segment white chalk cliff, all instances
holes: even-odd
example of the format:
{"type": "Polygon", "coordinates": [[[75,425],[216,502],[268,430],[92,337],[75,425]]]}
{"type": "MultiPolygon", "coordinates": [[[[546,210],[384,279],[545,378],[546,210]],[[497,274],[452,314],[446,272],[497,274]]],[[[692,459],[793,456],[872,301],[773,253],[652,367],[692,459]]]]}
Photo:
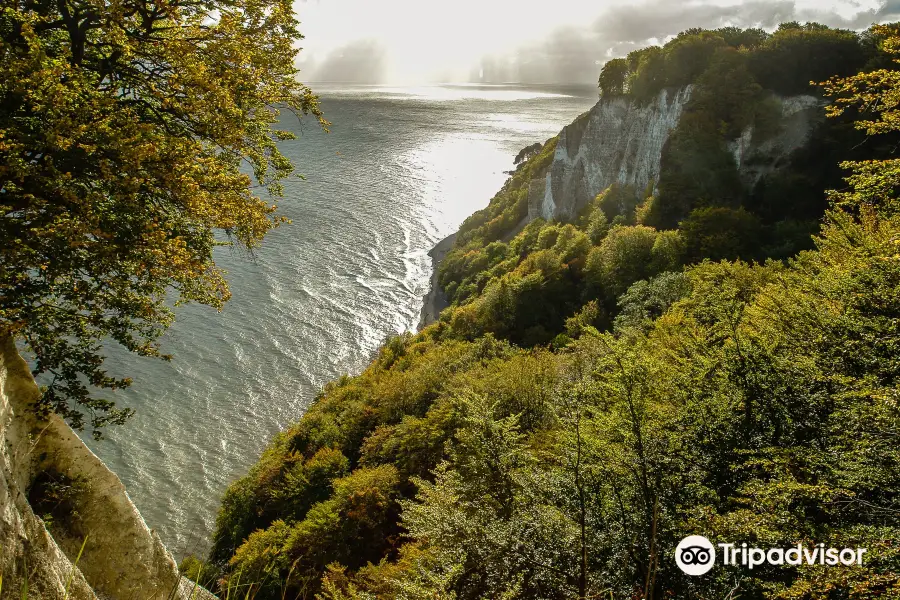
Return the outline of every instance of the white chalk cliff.
{"type": "MultiPolygon", "coordinates": [[[[577,212],[599,193],[615,183],[630,185],[641,195],[650,186],[655,187],[659,180],[663,150],[670,135],[677,126],[692,95],[693,85],[677,89],[664,89],[648,104],[640,104],[622,96],[600,100],[591,110],[560,131],[553,161],[546,176],[532,181],[528,190],[529,220],[539,217],[564,221],[573,218],[577,212]]],[[[821,100],[810,95],[775,99],[781,104],[782,116],[778,133],[763,140],[755,140],[752,128],[746,129],[741,137],[728,143],[744,181],[751,187],[765,174],[777,168],[782,159],[805,143],[814,123],[823,116],[821,100]]]]}
{"type": "MultiPolygon", "coordinates": [[[[656,193],[660,175],[663,152],[670,135],[678,125],[692,97],[693,86],[663,89],[650,103],[641,104],[625,96],[601,99],[592,109],[561,130],[551,164],[544,174],[530,181],[527,192],[528,215],[502,238],[507,242],[529,222],[537,218],[564,222],[573,219],[583,207],[610,186],[616,183],[633,186],[637,194],[656,193]]],[[[806,144],[815,126],[824,119],[823,99],[808,95],[784,97],[772,96],[770,100],[780,113],[775,132],[763,135],[748,126],[737,139],[726,142],[746,189],[750,190],[765,176],[787,165],[789,155],[806,144]]],[[[434,322],[443,306],[433,308],[434,299],[442,296],[437,281],[433,276],[431,293],[425,298],[421,327],[434,322]]],[[[448,248],[446,239],[433,250],[435,274],[448,248]]]]}
{"type": "Polygon", "coordinates": [[[96,599],[125,600],[206,600],[214,596],[180,576],[174,560],[155,533],[148,528],[119,479],[83,443],[61,418],[55,414],[46,419],[38,418],[32,409],[39,396],[39,391],[25,361],[20,357],[12,340],[0,337],[0,534],[0,567],[3,597],[19,597],[27,581],[29,600],[96,599]],[[66,500],[73,517],[49,526],[35,512],[29,500],[34,498],[33,487],[40,476],[47,473],[82,484],[66,500]]]}

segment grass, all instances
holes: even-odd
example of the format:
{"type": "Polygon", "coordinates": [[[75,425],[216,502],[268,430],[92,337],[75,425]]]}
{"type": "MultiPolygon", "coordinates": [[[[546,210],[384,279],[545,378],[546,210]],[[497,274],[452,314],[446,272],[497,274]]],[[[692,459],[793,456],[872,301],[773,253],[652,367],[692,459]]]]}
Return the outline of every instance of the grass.
{"type": "Polygon", "coordinates": [[[88,536],[86,535],[81,546],[75,561],[72,565],[66,584],[65,589],[64,600],[69,598],[69,591],[73,577],[77,568],[77,565],[80,560],[87,542],[88,536]]]}

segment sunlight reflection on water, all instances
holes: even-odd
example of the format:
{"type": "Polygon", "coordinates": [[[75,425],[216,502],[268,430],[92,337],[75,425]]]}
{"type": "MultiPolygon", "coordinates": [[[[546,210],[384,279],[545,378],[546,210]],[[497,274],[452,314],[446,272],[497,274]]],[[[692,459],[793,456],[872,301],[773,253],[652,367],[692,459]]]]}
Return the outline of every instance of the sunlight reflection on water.
{"type": "Polygon", "coordinates": [[[175,356],[171,364],[111,351],[111,371],[134,377],[134,387],[118,395],[119,401],[138,410],[129,425],[109,431],[107,442],[86,442],[120,476],[146,520],[176,554],[206,551],[220,497],[228,483],[247,472],[272,434],[300,416],[324,383],[345,373],[359,371],[385,337],[417,326],[422,296],[427,292],[431,266],[427,251],[491,198],[504,182],[513,157],[522,147],[548,138],[595,102],[593,89],[528,91],[522,88],[321,88],[322,103],[333,132],[325,135],[311,123],[283,123],[301,136],[282,147],[308,179],[287,181],[279,211],[294,222],[273,232],[252,259],[224,248],[216,249],[216,261],[227,270],[233,297],[221,313],[198,305],[178,308],[176,323],[163,339],[163,349],[175,356]]]}

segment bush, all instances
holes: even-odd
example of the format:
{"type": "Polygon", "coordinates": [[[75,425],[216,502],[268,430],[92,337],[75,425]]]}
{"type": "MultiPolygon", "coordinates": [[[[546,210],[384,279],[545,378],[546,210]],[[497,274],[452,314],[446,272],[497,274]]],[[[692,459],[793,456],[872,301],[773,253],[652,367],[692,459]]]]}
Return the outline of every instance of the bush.
{"type": "Polygon", "coordinates": [[[584,276],[592,288],[605,291],[607,301],[612,302],[633,283],[650,275],[653,261],[653,248],[658,234],[654,229],[641,225],[614,227],[598,247],[594,247],[588,256],[584,276]]]}
{"type": "Polygon", "coordinates": [[[731,260],[736,259],[751,260],[759,256],[760,248],[761,225],[759,219],[742,208],[734,209],[720,207],[695,209],[680,226],[683,235],[686,255],[689,261],[697,261],[707,258],[713,260],[731,260]]]}
{"type": "Polygon", "coordinates": [[[188,555],[179,564],[179,572],[185,577],[193,581],[206,590],[215,591],[218,585],[218,581],[221,576],[221,569],[213,565],[206,563],[194,555],[188,555]]]}
{"type": "Polygon", "coordinates": [[[284,593],[311,598],[318,589],[319,580],[327,565],[336,560],[354,569],[379,560],[389,548],[398,544],[399,492],[400,481],[396,468],[390,465],[382,465],[374,468],[362,468],[335,482],[333,495],[328,500],[315,504],[304,519],[294,524],[279,520],[266,529],[255,531],[237,551],[228,566],[227,582],[239,578],[260,583],[257,597],[261,600],[282,598],[284,593]]]}
{"type": "Polygon", "coordinates": [[[810,81],[821,82],[833,76],[846,76],[855,73],[864,66],[870,56],[855,33],[847,30],[832,29],[811,23],[806,25],[782,26],[750,55],[751,69],[757,81],[766,88],[785,95],[808,93],[812,91],[810,81]]]}
{"type": "Polygon", "coordinates": [[[691,289],[687,276],[679,272],[666,272],[647,280],[639,281],[632,285],[618,300],[619,313],[615,320],[614,326],[617,331],[622,331],[628,329],[646,329],[670,307],[676,302],[690,293],[691,289]]]}

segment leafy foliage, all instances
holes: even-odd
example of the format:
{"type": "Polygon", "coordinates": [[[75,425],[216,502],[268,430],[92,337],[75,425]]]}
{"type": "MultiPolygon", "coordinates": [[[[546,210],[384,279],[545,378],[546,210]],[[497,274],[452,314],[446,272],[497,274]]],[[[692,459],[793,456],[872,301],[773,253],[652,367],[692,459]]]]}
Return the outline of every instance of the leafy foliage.
{"type": "Polygon", "coordinates": [[[532,180],[545,174],[552,160],[558,138],[551,138],[542,147],[539,153],[528,152],[529,158],[521,165],[485,209],[476,212],[465,220],[458,232],[457,246],[464,247],[471,242],[473,246],[486,244],[498,240],[507,233],[527,215],[527,197],[528,185],[532,180]]]}
{"type": "Polygon", "coordinates": [[[727,27],[714,30],[695,28],[684,31],[663,46],[654,46],[633,51],[625,58],[612,59],[603,66],[598,83],[602,96],[627,94],[643,103],[655,97],[664,87],[685,85],[697,82],[699,78],[722,53],[730,51],[745,58],[755,80],[765,88],[784,94],[811,93],[810,80],[819,81],[836,74],[842,77],[851,75],[878,55],[878,44],[871,44],[872,34],[860,35],[848,30],[835,29],[816,23],[784,23],[771,35],[757,28],[745,29],[727,27]]]}
{"type": "Polygon", "coordinates": [[[35,373],[49,375],[42,406],[68,417],[73,426],[97,428],[124,420],[130,412],[91,394],[90,387],[113,389],[129,386],[130,380],[109,375],[103,367],[102,344],[109,339],[142,356],[162,356],[156,341],[173,319],[166,295],[178,302],[194,301],[220,308],[230,295],[222,273],[213,262],[214,230],[224,231],[236,245],[252,250],[280,220],[273,206],[255,194],[240,164],[249,165],[254,181],[276,197],[282,191],[278,182],[292,173],[292,164],[278,151],[277,142],[292,136],[275,128],[280,110],[320,115],[316,99],[296,78],[295,43],[300,37],[290,3],[279,0],[242,0],[238,2],[208,2],[123,0],[109,5],[85,0],[4,3],[0,15],[0,333],[22,339],[35,357],[35,373]]]}
{"type": "Polygon", "coordinates": [[[790,23],[783,25],[751,54],[750,60],[755,77],[765,87],[784,94],[809,93],[811,89],[810,81],[821,81],[833,75],[843,77],[855,74],[870,57],[865,46],[854,32],[831,28],[815,23],[800,24],[790,23]]]}
{"type": "Polygon", "coordinates": [[[722,207],[696,208],[681,225],[688,259],[694,261],[710,258],[714,260],[731,259],[752,259],[757,255],[761,224],[756,217],[742,208],[736,210],[722,207]]]}
{"type": "Polygon", "coordinates": [[[622,95],[626,92],[626,81],[629,71],[629,67],[627,59],[620,58],[611,60],[605,63],[601,71],[598,81],[601,97],[608,97],[622,95]]]}
{"type": "MultiPolygon", "coordinates": [[[[679,229],[659,230],[647,224],[653,204],[634,205],[620,189],[606,190],[572,223],[531,222],[507,240],[482,236],[487,229],[472,226],[441,277],[456,303],[424,331],[392,339],[362,375],[330,384],[304,418],[274,441],[257,467],[229,491],[219,520],[218,557],[227,560],[230,574],[261,568],[289,589],[264,588],[261,597],[288,595],[329,600],[440,598],[733,598],[795,600],[873,599],[900,596],[900,467],[897,343],[900,314],[900,214],[895,160],[850,162],[849,188],[836,192],[812,248],[783,261],[748,262],[763,251],[763,221],[735,199],[727,204],[690,205],[679,229]],[[678,541],[689,534],[768,547],[810,546],[863,547],[870,553],[861,569],[782,565],[748,570],[720,565],[703,578],[684,576],[670,558],[678,541]],[[275,490],[291,490],[286,474],[324,451],[345,455],[350,475],[334,475],[328,497],[283,519],[271,503],[275,490]],[[349,493],[362,499],[365,517],[349,511],[349,493]]],[[[883,73],[829,80],[824,89],[838,98],[832,112],[862,111],[859,127],[887,133],[897,128],[894,76],[883,73]]],[[[772,38],[728,29],[728,43],[760,49],[772,38]]],[[[887,52],[900,50],[890,31],[875,30],[887,52]]],[[[308,492],[301,485],[296,506],[307,506],[308,492]]],[[[723,113],[735,119],[741,103],[723,113]]],[[[735,55],[718,55],[728,65],[735,55]]]]}
{"type": "Polygon", "coordinates": [[[539,143],[534,143],[524,148],[518,153],[514,159],[514,165],[518,166],[526,161],[530,158],[540,153],[543,148],[543,144],[539,143]]]}

